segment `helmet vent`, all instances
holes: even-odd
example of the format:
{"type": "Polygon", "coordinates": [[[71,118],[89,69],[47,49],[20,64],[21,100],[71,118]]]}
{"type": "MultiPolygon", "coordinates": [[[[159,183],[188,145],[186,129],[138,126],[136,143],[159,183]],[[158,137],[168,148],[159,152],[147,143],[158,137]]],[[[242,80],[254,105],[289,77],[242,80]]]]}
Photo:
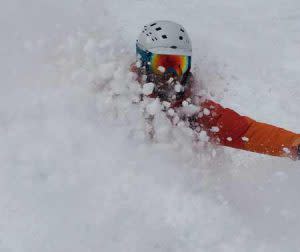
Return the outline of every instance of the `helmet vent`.
{"type": "Polygon", "coordinates": [[[143,25],[138,38],[137,47],[139,46],[146,54],[148,49],[148,51],[169,55],[167,54],[178,54],[191,55],[192,51],[191,41],[188,35],[188,30],[179,24],[171,21],[161,20],[163,21],[151,20],[153,21],[143,27],[143,25]]]}

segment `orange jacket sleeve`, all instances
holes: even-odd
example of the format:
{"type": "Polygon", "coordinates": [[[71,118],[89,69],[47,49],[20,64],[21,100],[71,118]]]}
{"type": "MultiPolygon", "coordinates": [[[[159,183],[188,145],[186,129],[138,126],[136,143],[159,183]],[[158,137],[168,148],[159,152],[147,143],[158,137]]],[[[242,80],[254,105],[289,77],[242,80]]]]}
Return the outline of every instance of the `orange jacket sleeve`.
{"type": "Polygon", "coordinates": [[[240,115],[231,109],[225,108],[218,104],[209,100],[207,100],[201,104],[202,111],[197,119],[197,123],[205,129],[212,142],[214,142],[226,146],[269,155],[292,158],[294,160],[298,159],[298,147],[300,144],[300,134],[297,134],[278,127],[263,123],[258,122],[248,117],[240,115]]]}

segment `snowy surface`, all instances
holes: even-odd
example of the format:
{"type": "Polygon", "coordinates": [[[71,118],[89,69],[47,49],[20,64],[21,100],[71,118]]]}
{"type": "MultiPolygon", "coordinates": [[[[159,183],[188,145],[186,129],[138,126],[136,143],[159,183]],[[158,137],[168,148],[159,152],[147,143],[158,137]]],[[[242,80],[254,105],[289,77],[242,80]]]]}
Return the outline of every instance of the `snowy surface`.
{"type": "Polygon", "coordinates": [[[177,127],[172,127],[155,100],[148,99],[136,105],[141,90],[127,68],[134,58],[135,39],[144,24],[157,19],[170,19],[185,25],[193,42],[193,71],[201,88],[218,102],[257,119],[299,132],[300,102],[300,66],[299,35],[300,3],[295,0],[212,1],[192,0],[171,2],[163,0],[142,1],[50,0],[10,1],[2,2],[0,13],[1,42],[0,51],[1,96],[0,103],[0,252],[121,251],[299,251],[300,213],[300,164],[289,160],[270,157],[209,145],[205,132],[199,132],[200,144],[193,143],[193,132],[179,122],[177,127]],[[154,127],[155,138],[151,140],[145,132],[148,126],[143,117],[146,110],[155,115],[154,127]]]}

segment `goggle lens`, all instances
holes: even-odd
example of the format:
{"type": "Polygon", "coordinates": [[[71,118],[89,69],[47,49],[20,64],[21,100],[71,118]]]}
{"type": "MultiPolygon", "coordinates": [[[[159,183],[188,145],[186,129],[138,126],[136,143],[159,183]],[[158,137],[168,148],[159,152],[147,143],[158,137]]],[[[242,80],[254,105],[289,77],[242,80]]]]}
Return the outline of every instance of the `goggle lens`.
{"type": "Polygon", "coordinates": [[[179,79],[190,69],[191,63],[191,58],[190,56],[178,55],[168,55],[156,54],[152,54],[150,58],[150,68],[153,73],[159,75],[169,74],[174,75],[179,79]]]}

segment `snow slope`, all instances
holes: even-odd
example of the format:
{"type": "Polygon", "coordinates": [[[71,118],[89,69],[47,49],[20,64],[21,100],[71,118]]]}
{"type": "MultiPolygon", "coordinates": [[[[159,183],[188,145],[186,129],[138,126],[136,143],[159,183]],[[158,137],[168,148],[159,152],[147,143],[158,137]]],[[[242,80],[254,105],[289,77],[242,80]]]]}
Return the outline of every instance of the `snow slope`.
{"type": "Polygon", "coordinates": [[[299,179],[299,163],[220,147],[216,148],[206,143],[193,144],[191,133],[186,127],[172,128],[162,113],[157,112],[155,124],[156,136],[155,141],[150,141],[145,133],[144,109],[150,105],[155,108],[155,102],[149,100],[141,104],[131,104],[140,91],[127,68],[134,58],[134,46],[135,38],[143,25],[156,19],[170,19],[184,24],[194,42],[193,70],[201,87],[214,99],[249,116],[299,132],[300,96],[299,22],[300,4],[296,0],[250,1],[229,2],[224,0],[206,1],[159,1],[125,0],[121,2],[86,0],[60,1],[12,0],[1,5],[0,15],[1,39],[0,56],[1,91],[0,108],[0,188],[0,251],[201,251],[298,251],[300,226],[299,179]]]}

